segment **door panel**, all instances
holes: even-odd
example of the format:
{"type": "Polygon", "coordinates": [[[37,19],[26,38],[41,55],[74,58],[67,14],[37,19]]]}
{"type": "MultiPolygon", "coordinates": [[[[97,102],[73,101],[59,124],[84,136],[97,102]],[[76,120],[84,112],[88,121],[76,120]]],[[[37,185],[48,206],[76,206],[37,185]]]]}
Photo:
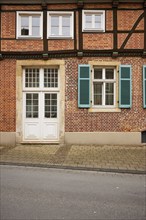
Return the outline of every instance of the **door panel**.
{"type": "Polygon", "coordinates": [[[47,142],[52,141],[58,141],[59,137],[59,133],[58,131],[59,127],[58,118],[58,93],[52,92],[54,93],[47,92],[43,93],[45,92],[34,93],[28,92],[30,93],[24,93],[24,110],[25,108],[24,117],[24,140],[33,141],[43,141],[47,142]]]}
{"type": "Polygon", "coordinates": [[[58,123],[56,122],[44,122],[43,127],[43,140],[57,140],[58,138],[58,123]]]}
{"type": "Polygon", "coordinates": [[[38,122],[26,122],[25,124],[25,128],[23,129],[25,129],[24,134],[25,132],[25,140],[39,140],[40,138],[40,126],[38,122]]]}

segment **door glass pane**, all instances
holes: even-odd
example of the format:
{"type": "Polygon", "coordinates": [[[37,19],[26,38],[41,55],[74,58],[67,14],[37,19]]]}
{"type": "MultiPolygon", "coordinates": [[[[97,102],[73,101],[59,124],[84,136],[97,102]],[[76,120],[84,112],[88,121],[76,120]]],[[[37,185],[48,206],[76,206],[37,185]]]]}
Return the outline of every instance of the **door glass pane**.
{"type": "Polygon", "coordinates": [[[38,94],[34,93],[27,93],[26,96],[26,118],[38,118],[38,94]]]}
{"type": "Polygon", "coordinates": [[[45,111],[44,114],[45,118],[57,118],[57,94],[55,93],[51,93],[49,94],[45,94],[45,98],[44,103],[45,106],[44,111],[45,111]]]}
{"type": "Polygon", "coordinates": [[[109,105],[114,105],[114,83],[106,83],[106,103],[104,104],[109,105]]]}
{"type": "Polygon", "coordinates": [[[35,87],[39,87],[39,69],[34,69],[28,68],[30,69],[25,69],[25,87],[30,88],[35,87]]]}
{"type": "Polygon", "coordinates": [[[100,83],[94,83],[94,105],[102,105],[102,85],[104,84],[100,83]]]}
{"type": "Polygon", "coordinates": [[[21,16],[21,35],[27,36],[28,34],[29,36],[29,16],[21,16]]]}
{"type": "Polygon", "coordinates": [[[57,88],[58,86],[58,69],[44,69],[44,87],[49,88],[57,88]]]}

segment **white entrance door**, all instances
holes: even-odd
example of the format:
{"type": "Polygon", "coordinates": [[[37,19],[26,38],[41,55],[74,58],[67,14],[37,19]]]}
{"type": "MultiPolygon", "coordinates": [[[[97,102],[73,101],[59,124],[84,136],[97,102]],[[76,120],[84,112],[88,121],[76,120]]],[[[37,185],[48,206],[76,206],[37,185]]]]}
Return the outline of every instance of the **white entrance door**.
{"type": "Polygon", "coordinates": [[[34,69],[28,68],[24,70],[24,80],[23,103],[23,140],[31,142],[55,142],[59,141],[59,101],[58,78],[58,69],[34,69]]]}

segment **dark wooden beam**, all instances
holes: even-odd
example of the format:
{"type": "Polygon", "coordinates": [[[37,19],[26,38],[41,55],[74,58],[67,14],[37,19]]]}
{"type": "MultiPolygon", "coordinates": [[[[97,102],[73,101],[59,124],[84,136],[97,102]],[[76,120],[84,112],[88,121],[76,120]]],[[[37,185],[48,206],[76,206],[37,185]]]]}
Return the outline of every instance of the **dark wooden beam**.
{"type": "Polygon", "coordinates": [[[126,45],[131,36],[136,28],[140,22],[144,17],[144,13],[142,13],[137,20],[133,26],[131,30],[126,38],[120,48],[120,49],[124,49],[124,48],[126,45]]]}
{"type": "Polygon", "coordinates": [[[79,51],[82,51],[83,47],[83,41],[82,26],[82,16],[83,2],[79,1],[78,6],[78,30],[79,36],[78,37],[79,51]]]}
{"type": "Polygon", "coordinates": [[[42,3],[43,17],[43,50],[44,50],[43,54],[47,54],[48,52],[48,46],[47,31],[47,4],[46,6],[45,2],[42,3]]]}

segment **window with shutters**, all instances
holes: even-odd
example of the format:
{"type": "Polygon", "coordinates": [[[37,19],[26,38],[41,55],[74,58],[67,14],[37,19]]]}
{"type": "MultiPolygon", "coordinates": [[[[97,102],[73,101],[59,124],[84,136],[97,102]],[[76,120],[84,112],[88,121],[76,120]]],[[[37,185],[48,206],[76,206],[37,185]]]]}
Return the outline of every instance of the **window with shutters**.
{"type": "MultiPolygon", "coordinates": [[[[89,64],[83,64],[79,65],[78,70],[78,108],[88,108],[90,112],[120,112],[122,108],[132,108],[132,70],[131,65],[122,65],[118,62],[107,62],[89,61],[89,64]]],[[[144,81],[144,87],[145,85],[145,79],[144,81]]]]}
{"type": "Polygon", "coordinates": [[[38,38],[42,39],[43,35],[43,31],[42,24],[43,17],[42,12],[25,12],[27,11],[22,12],[18,11],[20,12],[17,12],[17,39],[20,38],[38,38]]]}

